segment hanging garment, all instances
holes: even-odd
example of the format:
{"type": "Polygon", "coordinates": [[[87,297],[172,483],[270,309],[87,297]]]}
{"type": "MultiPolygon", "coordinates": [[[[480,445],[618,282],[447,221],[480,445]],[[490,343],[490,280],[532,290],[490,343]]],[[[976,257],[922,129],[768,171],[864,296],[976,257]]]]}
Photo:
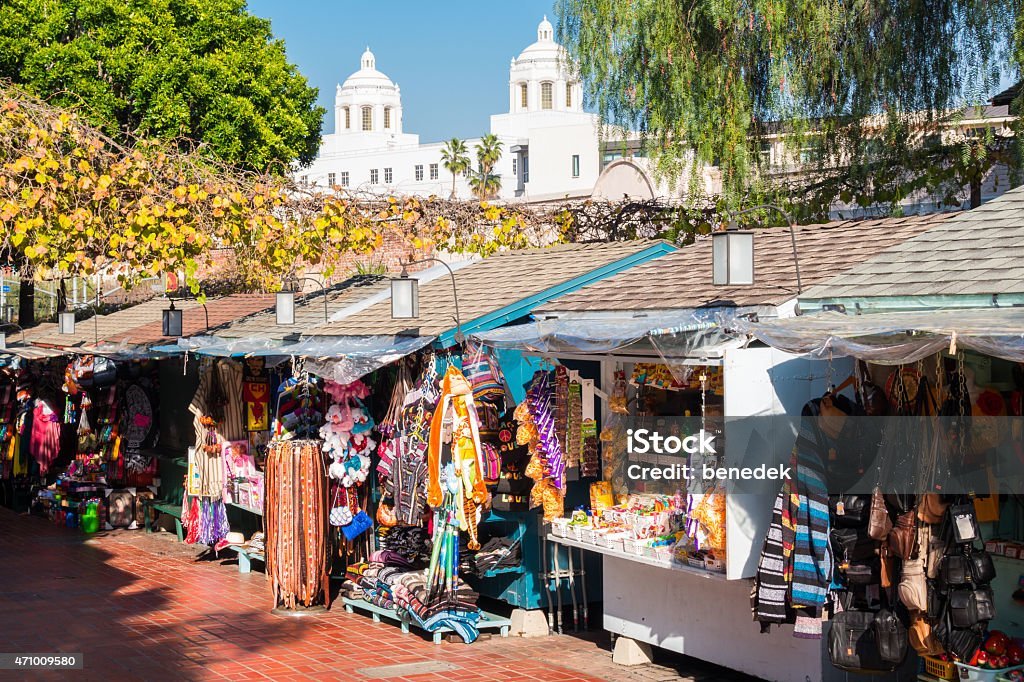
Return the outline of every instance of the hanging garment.
{"type": "Polygon", "coordinates": [[[47,475],[51,464],[58,458],[60,452],[61,420],[59,415],[55,412],[47,402],[41,399],[36,399],[33,409],[33,420],[29,447],[31,457],[38,463],[40,475],[47,475]]]}
{"type": "Polygon", "coordinates": [[[451,429],[451,451],[456,470],[464,484],[463,497],[480,505],[487,500],[487,492],[483,477],[482,448],[479,433],[479,425],[470,385],[461,371],[450,365],[443,380],[441,398],[432,418],[430,431],[428,455],[429,476],[426,501],[433,507],[439,506],[443,500],[441,485],[441,467],[442,435],[448,423],[451,429]]]}

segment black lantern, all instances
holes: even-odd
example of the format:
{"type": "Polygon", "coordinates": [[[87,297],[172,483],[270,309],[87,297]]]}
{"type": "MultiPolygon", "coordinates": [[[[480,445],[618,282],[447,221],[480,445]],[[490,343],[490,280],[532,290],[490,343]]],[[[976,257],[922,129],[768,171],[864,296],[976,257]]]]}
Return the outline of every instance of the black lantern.
{"type": "Polygon", "coordinates": [[[169,308],[162,311],[162,334],[166,337],[181,337],[183,334],[183,311],[175,308],[173,301],[171,301],[169,308]]]}

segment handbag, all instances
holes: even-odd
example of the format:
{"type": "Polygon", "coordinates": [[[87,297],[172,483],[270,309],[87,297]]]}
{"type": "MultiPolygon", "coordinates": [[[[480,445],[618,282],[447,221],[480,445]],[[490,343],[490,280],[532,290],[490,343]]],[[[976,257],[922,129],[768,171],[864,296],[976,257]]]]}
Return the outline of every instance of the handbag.
{"type": "Polygon", "coordinates": [[[972,581],[977,585],[985,585],[990,583],[996,576],[996,570],[991,555],[983,549],[972,549],[968,555],[967,560],[972,581]]]}
{"type": "Polygon", "coordinates": [[[973,543],[978,539],[980,535],[973,504],[972,503],[951,505],[948,510],[952,530],[953,540],[959,544],[969,544],[973,543]]]}
{"type": "Polygon", "coordinates": [[[938,656],[946,651],[935,635],[931,625],[923,613],[913,613],[908,631],[908,643],[919,656],[938,656]]]}
{"type": "Polygon", "coordinates": [[[958,553],[944,555],[941,561],[937,580],[940,586],[944,590],[964,585],[966,585],[974,580],[971,571],[970,563],[967,557],[958,553]]]}
{"type": "Polygon", "coordinates": [[[901,603],[908,609],[913,611],[928,612],[928,590],[923,559],[912,559],[904,562],[898,587],[898,593],[901,603]]]}
{"type": "Polygon", "coordinates": [[[487,484],[494,484],[500,479],[501,469],[501,457],[496,447],[490,443],[482,443],[483,465],[484,469],[482,477],[487,484]]]}
{"type": "Polygon", "coordinates": [[[926,493],[920,496],[917,511],[917,517],[921,522],[929,524],[936,524],[942,521],[949,504],[943,501],[941,495],[937,493],[926,493]]]}
{"type": "Polygon", "coordinates": [[[472,388],[474,398],[479,401],[500,403],[504,401],[506,396],[503,377],[499,366],[494,362],[489,353],[484,352],[482,345],[472,340],[467,340],[465,346],[466,353],[463,365],[463,371],[472,388]]]}
{"type": "Polygon", "coordinates": [[[833,525],[843,527],[864,528],[867,523],[871,497],[863,495],[835,495],[830,497],[830,509],[833,525]]]}
{"type": "MultiPolygon", "coordinates": [[[[832,617],[827,642],[829,657],[833,666],[849,672],[863,673],[887,672],[895,669],[896,665],[882,658],[878,641],[878,632],[881,628],[883,637],[890,637],[889,623],[884,623],[880,629],[875,627],[876,614],[869,611],[853,610],[845,610],[832,617]]],[[[887,653],[892,653],[892,649],[887,644],[887,653]]]]}
{"type": "Polygon", "coordinates": [[[903,623],[894,612],[888,609],[882,609],[875,616],[873,624],[877,646],[881,659],[885,662],[891,664],[895,667],[901,664],[906,657],[908,645],[908,640],[906,628],[903,623]]]}
{"type": "Polygon", "coordinates": [[[879,584],[882,580],[882,567],[883,563],[881,559],[877,557],[872,560],[864,562],[859,562],[847,564],[838,569],[845,578],[846,585],[866,585],[879,584]]]}
{"type": "Polygon", "coordinates": [[[869,512],[868,527],[868,535],[875,540],[880,541],[886,540],[893,526],[885,500],[880,488],[876,486],[872,494],[869,512]]]}
{"type": "Polygon", "coordinates": [[[898,515],[895,523],[889,533],[887,539],[888,545],[894,555],[904,560],[910,559],[913,554],[916,541],[916,513],[912,509],[898,515]]]}
{"type": "Polygon", "coordinates": [[[950,623],[954,628],[970,628],[988,621],[994,618],[995,612],[993,592],[991,588],[987,586],[981,587],[954,589],[950,591],[948,599],[948,607],[950,623]]]}
{"type": "Polygon", "coordinates": [[[878,552],[878,543],[857,529],[847,528],[833,528],[830,532],[830,545],[838,563],[862,561],[875,557],[878,552]]]}
{"type": "Polygon", "coordinates": [[[346,525],[342,526],[342,532],[347,540],[351,542],[367,531],[372,528],[373,523],[370,517],[362,510],[353,515],[350,523],[346,525]]]}

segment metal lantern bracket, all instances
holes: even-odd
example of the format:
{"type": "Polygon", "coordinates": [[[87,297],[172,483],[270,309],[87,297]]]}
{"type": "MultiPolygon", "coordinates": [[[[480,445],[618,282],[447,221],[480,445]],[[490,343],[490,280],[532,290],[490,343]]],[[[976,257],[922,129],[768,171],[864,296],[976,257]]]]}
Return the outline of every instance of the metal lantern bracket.
{"type": "MultiPolygon", "coordinates": [[[[282,323],[278,312],[279,306],[274,306],[278,324],[294,324],[294,306],[295,302],[294,295],[299,293],[299,282],[308,281],[312,282],[318,286],[323,296],[324,306],[324,321],[329,323],[328,300],[328,289],[323,283],[314,278],[306,276],[298,277],[291,275],[284,280],[282,287],[278,294],[279,297],[283,294],[292,294],[292,299],[291,303],[292,309],[291,321],[286,323],[282,323]]],[[[277,301],[282,300],[278,298],[277,301]]]]}
{"type": "Polygon", "coordinates": [[[736,225],[736,219],[741,216],[764,209],[771,209],[780,213],[786,220],[790,233],[797,284],[797,293],[802,294],[802,284],[795,232],[796,223],[791,214],[776,204],[761,204],[749,208],[734,212],[728,211],[730,218],[730,224],[727,231],[735,229],[736,225]]]}
{"type": "MultiPolygon", "coordinates": [[[[427,263],[436,263],[442,265],[448,272],[452,286],[455,311],[454,320],[456,324],[456,329],[455,338],[456,342],[461,344],[464,340],[464,338],[461,327],[461,320],[455,275],[449,264],[442,260],[437,258],[427,258],[403,263],[402,264],[402,271],[398,279],[408,279],[409,277],[406,268],[409,266],[427,263]]],[[[396,281],[393,277],[392,284],[396,281]]],[[[418,297],[418,290],[416,294],[418,297]]]]}

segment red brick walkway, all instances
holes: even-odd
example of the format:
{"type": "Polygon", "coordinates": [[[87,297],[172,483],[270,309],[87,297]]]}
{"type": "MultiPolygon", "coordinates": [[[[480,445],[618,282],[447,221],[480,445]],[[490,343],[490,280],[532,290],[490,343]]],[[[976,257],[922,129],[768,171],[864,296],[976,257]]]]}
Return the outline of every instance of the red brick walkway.
{"type": "MultiPolygon", "coordinates": [[[[120,531],[91,537],[0,508],[0,653],[83,652],[86,671],[66,675],[70,679],[115,680],[244,680],[265,677],[277,680],[322,679],[370,680],[377,666],[441,661],[458,669],[386,679],[413,682],[466,682],[504,680],[665,680],[681,678],[680,663],[624,669],[611,663],[608,649],[585,639],[567,636],[530,639],[496,637],[470,645],[432,642],[416,634],[403,635],[394,624],[374,624],[369,618],[337,608],[322,615],[297,618],[271,615],[272,599],[263,573],[238,574],[236,565],[195,560],[196,548],[179,544],[169,534],[147,535],[140,531],[120,531]]],[[[741,676],[699,667],[684,674],[683,679],[730,680],[741,676]]],[[[0,679],[24,679],[25,675],[0,672],[0,679]]],[[[55,673],[40,673],[36,679],[64,679],[55,673]]]]}

